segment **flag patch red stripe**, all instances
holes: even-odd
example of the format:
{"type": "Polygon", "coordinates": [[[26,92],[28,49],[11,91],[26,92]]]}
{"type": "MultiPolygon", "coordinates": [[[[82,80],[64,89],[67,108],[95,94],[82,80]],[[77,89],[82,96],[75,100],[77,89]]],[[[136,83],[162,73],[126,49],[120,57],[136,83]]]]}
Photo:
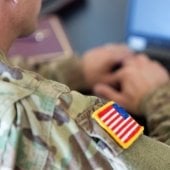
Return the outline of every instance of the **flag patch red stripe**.
{"type": "Polygon", "coordinates": [[[104,110],[100,112],[98,116],[101,117],[104,115],[113,108],[112,106],[108,106],[108,107],[104,109],[104,110]]]}
{"type": "Polygon", "coordinates": [[[133,128],[136,124],[136,122],[132,122],[128,125],[131,125],[124,131],[125,132],[120,135],[120,133],[117,135],[121,138],[122,138],[133,128]]]}
{"type": "Polygon", "coordinates": [[[123,142],[127,143],[129,139],[135,135],[140,129],[142,127],[138,126],[133,133],[128,136],[128,138],[123,142]]]}
{"type": "Polygon", "coordinates": [[[111,122],[113,118],[117,115],[118,115],[116,111],[113,109],[109,111],[108,114],[104,115],[106,116],[101,117],[101,119],[102,121],[107,123],[108,122],[109,124],[110,120],[111,122]]]}
{"type": "Polygon", "coordinates": [[[127,120],[123,121],[124,122],[117,127],[117,128],[113,129],[111,129],[115,131],[115,133],[119,134],[132,120],[130,116],[127,120]]]}

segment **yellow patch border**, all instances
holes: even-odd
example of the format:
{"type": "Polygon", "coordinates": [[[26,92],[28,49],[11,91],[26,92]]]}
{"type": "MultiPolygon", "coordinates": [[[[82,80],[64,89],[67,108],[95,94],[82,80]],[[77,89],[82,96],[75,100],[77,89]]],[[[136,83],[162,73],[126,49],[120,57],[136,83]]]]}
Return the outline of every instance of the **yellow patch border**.
{"type": "Polygon", "coordinates": [[[137,134],[132,137],[126,144],[121,141],[116,135],[113,131],[112,131],[102,122],[98,116],[98,114],[109,106],[113,105],[116,102],[110,101],[112,102],[109,102],[94,112],[93,111],[92,118],[96,120],[99,125],[112,137],[122,148],[126,149],[130,147],[137,139],[143,132],[144,128],[143,126],[139,126],[141,127],[137,134]]]}

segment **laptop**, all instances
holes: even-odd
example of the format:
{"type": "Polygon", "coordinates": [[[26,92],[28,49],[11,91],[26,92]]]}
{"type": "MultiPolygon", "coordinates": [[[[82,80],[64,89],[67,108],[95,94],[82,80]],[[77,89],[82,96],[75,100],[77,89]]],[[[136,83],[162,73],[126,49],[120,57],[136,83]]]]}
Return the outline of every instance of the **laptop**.
{"type": "Polygon", "coordinates": [[[135,51],[138,52],[144,52],[150,56],[150,57],[158,60],[164,64],[169,70],[170,68],[170,14],[169,10],[170,4],[170,0],[129,0],[128,3],[128,15],[127,24],[126,41],[129,47],[135,51]]]}

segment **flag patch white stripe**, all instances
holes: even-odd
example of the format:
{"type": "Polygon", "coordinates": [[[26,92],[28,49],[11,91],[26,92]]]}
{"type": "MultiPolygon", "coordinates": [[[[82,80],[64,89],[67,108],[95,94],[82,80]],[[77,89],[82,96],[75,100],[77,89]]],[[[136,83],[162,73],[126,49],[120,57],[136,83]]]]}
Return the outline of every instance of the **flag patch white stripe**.
{"type": "Polygon", "coordinates": [[[117,112],[111,116],[107,121],[105,121],[106,126],[107,125],[112,122],[115,117],[119,115],[117,112]]]}
{"type": "Polygon", "coordinates": [[[121,132],[117,134],[119,138],[131,125],[135,122],[133,119],[121,132]]]}
{"type": "Polygon", "coordinates": [[[104,120],[112,114],[115,110],[114,108],[112,109],[108,112],[106,112],[108,113],[101,117],[102,122],[104,120]]]}
{"type": "Polygon", "coordinates": [[[127,139],[130,135],[131,134],[135,131],[138,126],[139,125],[135,125],[123,138],[122,139],[123,142],[127,140],[127,139]]]}
{"type": "Polygon", "coordinates": [[[128,117],[125,121],[121,122],[114,130],[114,131],[116,134],[119,130],[120,129],[127,123],[125,122],[128,122],[131,118],[132,117],[128,117]]]}
{"type": "Polygon", "coordinates": [[[109,127],[111,129],[115,126],[116,126],[119,121],[122,120],[122,117],[120,117],[112,123],[109,127]]]}

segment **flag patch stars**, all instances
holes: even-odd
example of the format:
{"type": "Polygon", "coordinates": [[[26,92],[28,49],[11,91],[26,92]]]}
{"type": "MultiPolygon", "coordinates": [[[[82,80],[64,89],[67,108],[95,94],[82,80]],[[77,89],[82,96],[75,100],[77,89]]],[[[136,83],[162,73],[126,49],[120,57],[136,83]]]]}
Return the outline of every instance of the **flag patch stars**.
{"type": "Polygon", "coordinates": [[[133,143],[143,132],[144,128],[137,123],[124,109],[117,104],[113,102],[110,102],[100,108],[92,114],[92,118],[111,136],[121,147],[125,149],[129,148],[133,143]]]}

